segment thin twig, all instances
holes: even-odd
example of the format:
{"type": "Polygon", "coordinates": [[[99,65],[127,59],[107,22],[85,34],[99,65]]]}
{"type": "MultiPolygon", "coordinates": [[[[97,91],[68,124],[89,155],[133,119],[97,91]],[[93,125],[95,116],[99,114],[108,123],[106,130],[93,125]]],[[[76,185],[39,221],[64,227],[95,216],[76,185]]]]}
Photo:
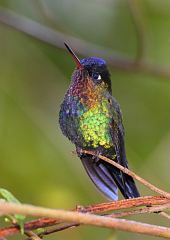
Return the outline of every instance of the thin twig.
{"type": "Polygon", "coordinates": [[[80,224],[74,223],[67,223],[65,224],[64,224],[60,226],[61,225],[54,226],[48,229],[46,229],[39,234],[40,237],[42,237],[46,235],[47,235],[61,231],[72,228],[80,226],[80,224]]]}
{"type": "MultiPolygon", "coordinates": [[[[119,169],[123,172],[129,175],[140,182],[141,183],[147,187],[151,190],[167,198],[170,198],[170,193],[164,191],[155,186],[147,181],[130,170],[126,168],[114,161],[104,156],[100,155],[98,157],[102,160],[103,160],[109,163],[119,169]]],[[[88,155],[96,156],[96,153],[92,151],[82,150],[81,149],[81,153],[90,154],[88,155]]]]}
{"type": "MultiPolygon", "coordinates": [[[[45,23],[49,25],[50,27],[54,27],[55,28],[60,26],[57,26],[57,22],[55,21],[56,19],[54,18],[57,18],[57,16],[54,17],[48,6],[48,2],[47,2],[43,0],[33,0],[32,3],[34,4],[34,8],[36,8],[36,9],[40,14],[43,18],[45,23]]],[[[61,30],[61,27],[60,28],[61,30]]]]}
{"type": "Polygon", "coordinates": [[[170,203],[159,206],[155,206],[142,208],[129,211],[127,211],[116,213],[110,214],[107,216],[114,217],[120,217],[118,218],[122,217],[134,215],[149,213],[157,213],[161,212],[160,213],[164,210],[168,208],[170,208],[170,204],[168,204],[170,203]]]}
{"type": "Polygon", "coordinates": [[[137,63],[143,60],[145,55],[145,46],[146,44],[145,39],[146,37],[145,32],[145,28],[143,18],[141,14],[141,11],[139,5],[139,0],[128,0],[128,3],[132,17],[133,22],[135,27],[137,38],[137,42],[138,46],[137,50],[136,61],[137,63]]]}
{"type": "Polygon", "coordinates": [[[170,215],[164,212],[160,212],[159,214],[164,217],[168,219],[169,221],[170,219],[170,215]]]}
{"type": "MultiPolygon", "coordinates": [[[[170,203],[170,200],[162,196],[148,196],[144,197],[129,199],[125,199],[117,201],[109,202],[92,205],[81,207],[76,208],[75,211],[87,212],[92,213],[103,213],[109,211],[126,209],[134,207],[149,206],[158,205],[162,205],[170,203]]],[[[39,219],[33,220],[26,223],[25,222],[24,229],[27,230],[34,230],[39,228],[43,228],[55,225],[61,222],[59,219],[47,218],[41,218],[39,219]]],[[[20,229],[18,226],[10,226],[12,227],[1,228],[0,231],[0,237],[5,237],[13,235],[19,233],[20,229]]]]}
{"type": "Polygon", "coordinates": [[[33,232],[31,231],[25,231],[24,234],[28,236],[30,240],[41,240],[40,236],[39,236],[33,232]]]}
{"type": "Polygon", "coordinates": [[[167,79],[170,79],[170,72],[168,67],[166,68],[163,66],[155,65],[145,61],[140,62],[140,64],[135,61],[137,60],[130,59],[126,57],[114,52],[110,49],[99,46],[83,40],[71,36],[60,32],[53,29],[45,26],[37,22],[8,10],[4,8],[0,7],[0,22],[15,29],[28,35],[36,39],[44,42],[58,48],[65,49],[63,42],[67,41],[71,43],[73,49],[76,49],[76,52],[84,56],[98,56],[103,58],[107,60],[108,64],[113,67],[121,70],[128,71],[137,72],[141,72],[149,74],[167,79]]]}
{"type": "Polygon", "coordinates": [[[7,203],[0,203],[0,212],[5,215],[10,214],[20,214],[30,216],[36,216],[47,217],[58,218],[66,222],[88,225],[89,225],[101,227],[108,228],[137,233],[168,238],[170,239],[170,228],[166,227],[148,224],[142,223],[136,221],[132,221],[123,219],[111,218],[112,217],[99,216],[87,213],[82,213],[73,211],[69,211],[58,209],[51,209],[24,204],[19,204],[9,203],[5,202],[7,203]]]}
{"type": "Polygon", "coordinates": [[[40,14],[44,16],[42,17],[48,22],[54,21],[54,20],[50,11],[49,12],[48,3],[43,0],[38,0],[34,1],[34,0],[32,2],[37,11],[39,11],[40,14]]]}

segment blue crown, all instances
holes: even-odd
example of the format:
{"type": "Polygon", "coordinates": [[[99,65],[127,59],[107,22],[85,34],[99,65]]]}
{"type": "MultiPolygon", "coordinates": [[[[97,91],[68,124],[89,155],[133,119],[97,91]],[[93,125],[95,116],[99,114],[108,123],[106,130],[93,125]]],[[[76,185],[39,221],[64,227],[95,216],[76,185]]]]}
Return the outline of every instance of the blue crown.
{"type": "Polygon", "coordinates": [[[94,57],[89,57],[91,58],[87,58],[80,60],[81,64],[85,66],[90,66],[94,65],[101,66],[106,65],[106,64],[105,60],[104,60],[100,58],[94,57]]]}

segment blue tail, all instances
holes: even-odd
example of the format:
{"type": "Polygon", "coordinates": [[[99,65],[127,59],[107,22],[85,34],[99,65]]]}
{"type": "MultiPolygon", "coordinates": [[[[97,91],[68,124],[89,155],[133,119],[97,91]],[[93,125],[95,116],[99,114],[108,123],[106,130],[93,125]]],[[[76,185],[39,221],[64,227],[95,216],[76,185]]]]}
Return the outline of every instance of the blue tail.
{"type": "Polygon", "coordinates": [[[100,160],[97,162],[95,162],[92,156],[87,154],[82,154],[80,157],[84,166],[86,170],[86,171],[93,182],[100,191],[104,193],[104,195],[110,199],[115,201],[118,200],[118,187],[125,199],[131,198],[135,198],[140,197],[140,195],[138,191],[134,181],[133,178],[128,175],[123,173],[112,165],[106,162],[100,160]]]}

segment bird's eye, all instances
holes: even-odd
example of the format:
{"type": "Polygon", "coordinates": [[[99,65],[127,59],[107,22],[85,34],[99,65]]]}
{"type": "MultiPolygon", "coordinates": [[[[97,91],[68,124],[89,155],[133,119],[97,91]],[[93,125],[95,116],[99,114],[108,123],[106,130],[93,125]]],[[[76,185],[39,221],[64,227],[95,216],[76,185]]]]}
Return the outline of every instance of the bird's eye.
{"type": "Polygon", "coordinates": [[[92,74],[93,79],[99,81],[101,80],[101,75],[100,74],[95,72],[95,73],[92,74]]]}

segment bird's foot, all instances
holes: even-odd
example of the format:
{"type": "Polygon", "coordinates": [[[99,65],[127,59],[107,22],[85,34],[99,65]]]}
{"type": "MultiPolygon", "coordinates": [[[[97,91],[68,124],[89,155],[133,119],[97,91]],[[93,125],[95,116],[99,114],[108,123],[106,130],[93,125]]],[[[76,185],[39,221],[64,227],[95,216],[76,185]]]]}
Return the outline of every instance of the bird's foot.
{"type": "Polygon", "coordinates": [[[82,151],[83,150],[79,147],[76,147],[76,151],[79,158],[80,157],[81,158],[83,154],[82,151]]]}
{"type": "Polygon", "coordinates": [[[101,164],[100,163],[100,159],[101,160],[99,156],[101,154],[100,150],[97,150],[95,155],[93,156],[92,157],[93,163],[97,165],[101,164]]]}
{"type": "MultiPolygon", "coordinates": [[[[100,163],[100,159],[101,160],[99,156],[101,153],[101,151],[100,150],[96,150],[95,153],[96,154],[92,156],[93,163],[97,165],[101,164],[100,163]]],[[[80,156],[80,159],[83,155],[82,148],[78,147],[76,147],[76,151],[79,158],[80,156]]]]}

